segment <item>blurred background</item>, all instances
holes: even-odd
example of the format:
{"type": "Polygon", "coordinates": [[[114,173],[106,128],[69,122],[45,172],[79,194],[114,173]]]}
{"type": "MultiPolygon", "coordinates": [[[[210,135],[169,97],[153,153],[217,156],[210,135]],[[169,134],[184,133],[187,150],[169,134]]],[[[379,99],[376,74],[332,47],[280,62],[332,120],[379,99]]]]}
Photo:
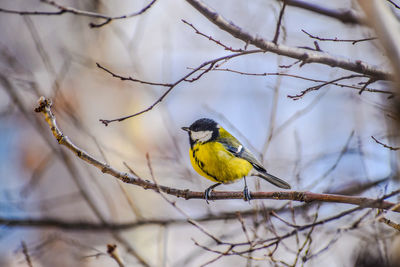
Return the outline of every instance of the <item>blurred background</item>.
{"type": "MultiPolygon", "coordinates": [[[[370,84],[364,92],[359,93],[368,77],[345,79],[310,92],[297,100],[289,97],[325,81],[330,81],[356,73],[320,64],[294,64],[296,60],[267,52],[241,56],[221,62],[195,82],[181,82],[152,110],[134,118],[104,126],[98,119],[112,119],[139,112],[152,104],[169,88],[117,79],[97,67],[96,62],[118,75],[156,83],[174,83],[204,62],[235,53],[198,34],[181,20],[191,23],[201,32],[234,49],[255,49],[218,28],[185,1],[157,1],[140,16],[112,21],[101,27],[90,28],[89,23],[101,23],[105,20],[67,12],[60,15],[19,15],[4,10],[58,12],[57,7],[41,1],[2,1],[0,5],[0,199],[2,226],[0,232],[0,266],[29,266],[26,254],[30,256],[32,266],[119,266],[107,252],[107,244],[117,244],[118,251],[126,266],[199,266],[205,264],[217,266],[363,266],[363,261],[388,264],[399,251],[398,231],[376,220],[377,210],[366,209],[296,234],[274,246],[243,255],[222,256],[203,247],[218,251],[226,250],[193,225],[186,222],[187,218],[155,192],[121,182],[82,161],[55,140],[42,115],[34,112],[39,97],[43,95],[53,101],[53,110],[62,131],[78,146],[100,160],[126,173],[127,165],[142,178],[151,180],[147,153],[157,183],[171,187],[202,192],[213,183],[197,175],[190,165],[188,136],[181,128],[202,117],[213,118],[238,138],[261,160],[269,172],[289,182],[294,190],[351,194],[377,198],[398,188],[398,153],[375,142],[371,136],[393,148],[397,148],[396,115],[392,109],[397,96],[391,81],[378,81],[370,84]],[[99,230],[69,230],[64,227],[7,227],[7,219],[55,219],[62,222],[118,223],[144,221],[142,225],[121,231],[99,230]],[[261,75],[265,73],[278,73],[282,75],[261,75]]],[[[240,200],[213,201],[208,205],[202,200],[185,200],[166,196],[193,219],[201,219],[201,224],[213,235],[227,242],[259,241],[291,232],[294,228],[283,221],[301,225],[338,214],[353,206],[333,203],[310,205],[291,201],[254,200],[250,204],[240,200]],[[272,209],[282,220],[270,214],[272,209]]],[[[315,40],[321,50],[335,57],[363,61],[380,69],[390,71],[392,67],[378,39],[358,42],[317,41],[302,31],[323,38],[357,40],[377,36],[369,26],[356,23],[348,23],[288,4],[283,15],[278,43],[293,47],[316,49],[315,40]]],[[[282,1],[209,1],[204,2],[245,31],[268,40],[273,40],[282,1]]],[[[79,10],[115,16],[130,14],[148,5],[150,1],[60,0],[57,4],[79,10]]],[[[356,1],[323,1],[326,10],[362,12],[356,1]]],[[[251,191],[272,191],[278,189],[258,179],[248,179],[251,191]]],[[[218,190],[243,190],[241,182],[219,187],[218,190]]],[[[400,11],[396,5],[387,0],[387,6],[398,18],[400,11]]],[[[384,216],[395,222],[400,220],[398,215],[389,212],[384,216]]],[[[307,1],[320,6],[320,1],[307,1]]],[[[388,200],[396,202],[396,196],[388,200]]]]}

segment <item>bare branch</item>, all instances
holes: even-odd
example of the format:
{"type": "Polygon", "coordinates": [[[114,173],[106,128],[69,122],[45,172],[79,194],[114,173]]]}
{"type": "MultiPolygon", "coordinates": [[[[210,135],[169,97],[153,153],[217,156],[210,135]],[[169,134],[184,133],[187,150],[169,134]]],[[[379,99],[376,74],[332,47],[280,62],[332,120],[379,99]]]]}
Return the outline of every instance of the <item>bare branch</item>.
{"type": "Polygon", "coordinates": [[[154,183],[157,187],[157,191],[163,199],[173,207],[179,212],[186,218],[187,222],[191,224],[197,228],[203,233],[209,237],[213,240],[218,244],[225,244],[221,240],[212,234],[205,228],[196,221],[191,218],[185,211],[176,205],[176,202],[169,200],[164,194],[164,193],[159,186],[155,178],[152,167],[149,155],[147,152],[146,157],[147,161],[149,170],[154,183]]]}
{"type": "MultiPolygon", "coordinates": [[[[34,111],[43,113],[45,119],[58,143],[65,146],[81,159],[101,170],[102,172],[113,176],[126,183],[137,185],[146,189],[151,189],[157,192],[161,191],[167,194],[188,199],[205,199],[204,192],[198,192],[173,188],[156,184],[146,180],[141,179],[130,174],[121,172],[110,166],[96,159],[72,143],[68,137],[64,135],[57,125],[56,119],[51,110],[51,101],[42,97],[39,100],[39,106],[34,111]]],[[[396,190],[380,199],[374,199],[362,197],[348,196],[328,194],[321,194],[309,192],[290,191],[282,192],[251,192],[252,199],[263,199],[290,200],[302,202],[310,202],[314,201],[338,203],[343,203],[357,205],[361,208],[370,208],[391,209],[395,204],[387,201],[383,201],[383,199],[390,197],[400,192],[400,190],[396,190]]],[[[214,191],[209,200],[234,199],[244,199],[243,192],[222,192],[214,191]]],[[[392,211],[400,212],[400,208],[398,207],[392,211]]]]}
{"type": "MultiPolygon", "coordinates": [[[[335,83],[339,81],[344,80],[356,78],[361,78],[366,76],[360,75],[348,75],[350,76],[346,76],[342,77],[329,81],[323,83],[312,87],[310,87],[300,92],[299,94],[295,95],[289,95],[286,97],[293,99],[293,100],[297,100],[301,99],[304,95],[312,91],[314,91],[318,90],[323,87],[327,85],[335,83]]],[[[361,89],[360,92],[362,89],[361,87],[361,89]]]]}
{"type": "MultiPolygon", "coordinates": [[[[398,20],[390,9],[388,5],[383,1],[364,1],[358,0],[359,4],[365,13],[369,17],[368,24],[373,27],[384,49],[388,59],[392,64],[395,73],[400,73],[400,49],[399,45],[400,41],[400,35],[398,30],[399,24],[398,20]]],[[[400,90],[400,79],[398,75],[396,75],[392,78],[397,82],[397,90],[400,90]]]]}
{"type": "Polygon", "coordinates": [[[376,80],[372,78],[370,78],[367,82],[366,81],[359,92],[360,95],[364,92],[368,85],[372,84],[372,83],[376,82],[376,80]]]}
{"type": "Polygon", "coordinates": [[[117,245],[115,244],[108,244],[107,247],[107,252],[110,256],[111,258],[115,260],[119,267],[125,267],[125,265],[118,252],[117,245]]]}
{"type": "Polygon", "coordinates": [[[161,83],[149,82],[133,78],[131,76],[127,77],[122,76],[117,74],[113,72],[107,68],[101,65],[99,64],[101,63],[96,63],[96,66],[101,69],[113,76],[112,77],[120,79],[122,81],[129,81],[136,82],[149,85],[161,86],[166,87],[170,87],[174,85],[166,83],[161,83]]]}
{"type": "MultiPolygon", "coordinates": [[[[327,83],[340,87],[345,88],[349,88],[354,89],[360,91],[364,89],[364,91],[376,93],[389,94],[389,98],[397,94],[396,93],[391,91],[376,89],[367,87],[371,83],[368,83],[366,87],[364,82],[364,86],[357,86],[340,83],[330,81],[314,79],[297,75],[293,74],[286,73],[280,72],[272,72],[266,73],[268,72],[260,73],[253,73],[240,71],[226,68],[213,68],[212,71],[223,71],[230,72],[242,75],[255,76],[281,76],[299,79],[318,83],[322,83],[327,84],[327,83]]],[[[361,75],[358,77],[366,77],[362,75],[361,75]]],[[[286,66],[279,66],[282,67],[288,67],[286,66]]]]}
{"type": "Polygon", "coordinates": [[[35,15],[44,16],[61,15],[67,12],[68,11],[61,10],[56,12],[38,11],[26,11],[14,10],[2,8],[0,8],[0,12],[5,13],[11,14],[15,14],[23,16],[29,15],[30,16],[35,15]]]}
{"type": "MultiPolygon", "coordinates": [[[[123,223],[107,222],[98,222],[100,223],[84,221],[66,221],[63,219],[44,217],[39,219],[35,218],[25,217],[20,219],[16,218],[12,218],[0,217],[0,225],[3,225],[9,228],[19,227],[34,228],[53,228],[62,229],[68,231],[96,231],[120,231],[131,230],[143,226],[156,225],[163,226],[181,224],[187,223],[187,219],[145,219],[141,218],[136,221],[123,223]]],[[[372,182],[368,182],[364,184],[357,184],[335,192],[330,192],[327,194],[353,195],[356,193],[360,193],[372,187],[388,180],[390,178],[385,178],[372,182]]],[[[210,214],[200,217],[195,218],[195,221],[200,222],[224,220],[236,220],[238,216],[237,212],[224,212],[226,213],[210,214]]],[[[240,217],[252,217],[259,211],[250,209],[249,210],[241,211],[240,217]]],[[[289,209],[293,212],[295,210],[303,210],[310,205],[309,203],[289,209]]],[[[277,210],[267,209],[267,213],[274,211],[276,214],[289,211],[287,208],[282,208],[277,210]]]]}
{"type": "Polygon", "coordinates": [[[395,3],[391,0],[385,0],[394,6],[395,8],[400,9],[400,6],[395,3]]]}
{"type": "Polygon", "coordinates": [[[274,37],[272,42],[275,44],[277,44],[280,32],[280,29],[283,16],[286,6],[286,2],[283,2],[282,8],[281,8],[278,19],[277,23],[274,37]]]}
{"type": "MultiPolygon", "coordinates": [[[[230,246],[232,246],[231,252],[224,254],[229,256],[236,255],[241,255],[275,246],[281,241],[290,237],[302,231],[337,220],[341,218],[351,214],[363,208],[360,207],[354,207],[356,208],[349,209],[327,218],[319,220],[318,221],[314,220],[314,222],[300,226],[296,227],[294,230],[283,235],[278,236],[262,240],[257,241],[255,246],[251,248],[238,251],[232,249],[236,247],[246,246],[251,245],[247,242],[237,243],[231,243],[230,246]]],[[[222,252],[203,247],[205,249],[212,252],[219,254],[224,252],[222,252]]]]}
{"type": "Polygon", "coordinates": [[[217,62],[227,60],[236,57],[244,55],[263,52],[262,50],[249,50],[217,58],[203,63],[172,84],[154,83],[137,80],[130,77],[125,78],[110,71],[103,67],[97,63],[97,66],[111,74],[114,77],[118,78],[122,80],[129,80],[134,82],[138,82],[148,84],[161,86],[168,87],[168,89],[151,105],[145,109],[134,114],[119,118],[115,119],[108,120],[104,119],[99,119],[107,127],[109,123],[117,121],[119,122],[124,120],[130,118],[140,115],[149,111],[153,109],[157,104],[161,103],[168,94],[178,85],[182,82],[192,82],[198,79],[203,75],[209,71],[217,62]],[[203,72],[198,76],[190,80],[187,79],[194,74],[199,71],[203,72]],[[203,67],[210,65],[208,69],[202,70],[203,67]]]}
{"type": "Polygon", "coordinates": [[[336,19],[346,24],[365,24],[365,18],[360,14],[352,10],[334,9],[330,9],[323,6],[308,2],[309,1],[293,0],[278,0],[286,3],[287,5],[304,9],[315,13],[336,19]]]}
{"type": "Polygon", "coordinates": [[[139,11],[124,15],[116,16],[108,16],[103,14],[75,9],[75,8],[64,6],[59,4],[54,1],[48,0],[41,0],[41,2],[48,4],[58,9],[59,10],[54,12],[42,11],[23,11],[0,8],[0,12],[12,14],[16,14],[24,16],[53,16],[62,15],[66,13],[74,14],[75,15],[93,18],[103,19],[105,21],[98,24],[94,23],[90,23],[89,26],[93,28],[101,27],[109,23],[114,20],[126,19],[129,18],[140,15],[147,11],[157,0],[153,0],[143,8],[139,11]]]}
{"type": "Polygon", "coordinates": [[[389,149],[395,151],[400,149],[400,147],[392,147],[383,143],[375,138],[376,137],[372,136],[370,137],[377,143],[383,146],[384,147],[389,149]]]}
{"type": "Polygon", "coordinates": [[[194,28],[195,33],[207,38],[208,39],[212,41],[218,45],[223,47],[226,50],[234,52],[242,52],[245,50],[239,49],[234,49],[231,47],[227,47],[229,46],[225,45],[220,41],[215,39],[211,36],[205,34],[199,31],[194,25],[190,23],[185,20],[182,19],[182,22],[186,24],[192,28],[193,30],[194,28]]]}
{"type": "Polygon", "coordinates": [[[160,219],[148,220],[140,220],[132,222],[122,223],[112,223],[102,222],[98,223],[94,222],[82,221],[77,220],[73,221],[67,221],[63,219],[44,217],[38,219],[36,218],[0,218],[0,225],[3,225],[7,227],[39,228],[56,228],[65,230],[76,231],[87,231],[91,232],[108,231],[123,231],[128,230],[147,225],[162,225],[175,224],[186,223],[188,220],[164,220],[160,219]]]}
{"type": "Polygon", "coordinates": [[[398,231],[400,231],[400,224],[394,222],[384,217],[381,217],[379,220],[379,221],[384,223],[389,226],[397,230],[398,231]]]}
{"type": "Polygon", "coordinates": [[[302,29],[301,31],[310,37],[310,38],[319,40],[320,41],[325,41],[342,42],[351,42],[352,44],[353,45],[360,42],[367,41],[376,40],[377,38],[378,37],[374,37],[359,39],[340,39],[336,37],[334,38],[323,38],[313,35],[302,29]]]}
{"type": "MultiPolygon", "coordinates": [[[[139,219],[135,221],[121,223],[115,222],[93,222],[81,220],[66,220],[61,218],[47,217],[36,218],[30,217],[18,218],[8,217],[0,217],[0,225],[10,228],[51,228],[62,229],[66,231],[76,231],[99,232],[122,231],[130,230],[145,226],[157,225],[159,226],[178,225],[188,223],[188,218],[176,219],[139,219]]],[[[236,211],[234,212],[224,212],[217,214],[208,214],[191,220],[198,222],[205,222],[223,220],[223,221],[230,220],[235,220],[239,217],[236,211]]],[[[241,217],[253,217],[257,212],[256,210],[250,209],[241,212],[241,217]]],[[[274,213],[286,212],[288,209],[277,209],[274,213]]],[[[272,210],[267,209],[267,212],[271,212],[272,210]]],[[[301,206],[297,207],[301,209],[301,206]]]]}
{"type": "Polygon", "coordinates": [[[367,191],[367,190],[376,186],[382,183],[389,181],[392,177],[387,177],[379,179],[368,182],[361,183],[357,182],[353,183],[352,184],[338,189],[334,191],[331,191],[330,189],[326,192],[323,193],[331,193],[343,195],[353,195],[360,194],[363,192],[367,191]]]}
{"type": "Polygon", "coordinates": [[[387,71],[370,65],[360,60],[353,61],[348,59],[337,58],[326,53],[299,48],[291,47],[282,44],[277,45],[260,37],[252,35],[233,23],[224,18],[217,12],[199,0],[185,0],[190,4],[214,24],[224,31],[228,32],[233,36],[245,42],[253,45],[267,52],[271,52],[280,55],[300,60],[304,63],[317,63],[340,68],[372,77],[376,78],[378,80],[388,80],[393,79],[393,75],[387,71]]]}
{"type": "Polygon", "coordinates": [[[22,251],[25,257],[25,259],[28,265],[28,267],[33,267],[33,265],[29,254],[28,249],[25,242],[23,241],[21,242],[22,250],[22,251]]]}
{"type": "MultiPolygon", "coordinates": [[[[40,135],[45,141],[52,150],[55,155],[60,158],[69,172],[74,182],[79,189],[81,195],[90,208],[94,213],[99,220],[103,222],[105,221],[104,217],[100,211],[100,209],[87,192],[81,181],[82,180],[77,169],[66,152],[57,148],[46,135],[40,134],[40,135]]],[[[33,126],[39,133],[43,133],[45,129],[36,116],[32,117],[31,112],[27,109],[18,95],[11,82],[5,76],[0,73],[0,83],[9,95],[12,100],[26,118],[33,126]]],[[[139,261],[141,265],[145,266],[149,266],[142,256],[138,254],[134,248],[121,236],[116,233],[112,233],[113,237],[125,247],[127,252],[133,256],[139,261]]]]}

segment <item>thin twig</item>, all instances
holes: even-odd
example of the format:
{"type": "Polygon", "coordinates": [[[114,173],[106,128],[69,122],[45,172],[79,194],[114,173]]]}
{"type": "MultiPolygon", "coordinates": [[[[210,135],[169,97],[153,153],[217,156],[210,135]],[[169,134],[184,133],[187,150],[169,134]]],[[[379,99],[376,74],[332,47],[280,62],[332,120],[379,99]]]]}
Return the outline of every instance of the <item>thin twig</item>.
{"type": "Polygon", "coordinates": [[[383,143],[375,138],[376,137],[372,136],[370,137],[377,143],[381,145],[386,148],[391,149],[389,150],[395,151],[400,149],[400,147],[393,147],[383,143]]]}
{"type": "Polygon", "coordinates": [[[186,24],[192,28],[195,32],[195,33],[207,38],[208,39],[212,41],[218,45],[223,47],[226,50],[234,52],[242,52],[245,50],[241,49],[233,49],[233,48],[226,45],[221,42],[222,41],[217,40],[211,36],[209,35],[207,35],[199,31],[194,25],[190,23],[185,20],[182,19],[182,22],[186,24]]]}
{"type": "Polygon", "coordinates": [[[25,257],[25,259],[28,265],[28,267],[33,267],[33,266],[29,253],[26,243],[23,241],[21,241],[22,251],[25,257]]]}
{"type": "Polygon", "coordinates": [[[110,256],[111,258],[115,260],[119,267],[125,267],[125,265],[118,252],[117,245],[115,244],[107,244],[107,252],[110,256]]]}
{"type": "MultiPolygon", "coordinates": [[[[243,255],[252,252],[269,248],[269,247],[276,246],[283,240],[288,238],[294,235],[299,232],[309,229],[313,229],[317,226],[325,224],[337,220],[353,213],[360,210],[360,206],[352,209],[346,210],[340,213],[335,215],[318,221],[314,220],[312,223],[300,226],[292,231],[282,235],[262,240],[257,241],[255,247],[246,249],[239,251],[233,249],[237,247],[248,246],[249,244],[248,242],[236,243],[230,243],[230,246],[232,246],[231,252],[227,253],[211,249],[207,247],[201,247],[206,250],[218,254],[223,254],[228,256],[243,255]]],[[[268,256],[272,257],[272,253],[268,256]]],[[[195,244],[199,246],[199,244],[195,244]]]]}
{"type": "Polygon", "coordinates": [[[379,220],[379,222],[382,222],[391,227],[397,230],[398,231],[400,231],[400,224],[394,222],[384,217],[381,217],[379,220]]]}
{"type": "Polygon", "coordinates": [[[147,11],[157,0],[153,0],[139,11],[124,15],[116,16],[109,16],[93,12],[85,11],[74,8],[61,5],[54,1],[48,0],[41,0],[41,2],[45,3],[54,7],[58,9],[58,11],[49,12],[47,11],[23,11],[15,10],[0,8],[0,12],[12,14],[16,14],[24,16],[57,16],[62,15],[68,13],[73,14],[79,16],[102,19],[105,21],[97,24],[95,23],[90,23],[89,26],[93,28],[98,28],[110,23],[111,21],[116,20],[125,19],[140,15],[147,11]]]}
{"type": "Polygon", "coordinates": [[[122,76],[117,74],[113,72],[107,68],[103,66],[99,63],[96,63],[96,66],[101,69],[110,74],[112,77],[120,79],[122,81],[129,81],[136,82],[144,84],[151,85],[167,87],[171,87],[173,85],[171,84],[165,83],[161,83],[149,82],[133,78],[131,76],[127,77],[122,76]]]}
{"type": "MultiPolygon", "coordinates": [[[[41,138],[46,142],[53,152],[53,154],[59,158],[69,172],[73,180],[80,192],[82,197],[96,216],[100,221],[105,222],[104,216],[101,213],[99,208],[92,198],[87,192],[86,187],[83,186],[81,177],[78,170],[67,152],[61,149],[60,149],[51,141],[47,135],[40,134],[41,138]]],[[[31,112],[25,107],[21,99],[16,93],[18,90],[14,89],[13,85],[5,76],[0,74],[0,83],[9,95],[12,100],[20,110],[26,118],[33,126],[39,133],[43,133],[45,130],[44,126],[41,124],[37,117],[31,116],[31,112]]],[[[125,247],[127,252],[133,256],[139,261],[141,265],[146,266],[150,266],[136,251],[129,243],[116,233],[112,232],[112,236],[125,247]]],[[[55,117],[54,120],[55,123],[55,117]]]]}
{"type": "Polygon", "coordinates": [[[302,62],[302,60],[298,59],[300,60],[297,60],[290,64],[286,65],[279,65],[278,64],[279,68],[283,68],[288,69],[292,67],[297,64],[302,62]]]}
{"type": "MultiPolygon", "coordinates": [[[[226,68],[215,68],[211,71],[223,71],[230,72],[242,75],[253,76],[282,76],[299,79],[319,83],[329,83],[329,81],[323,80],[314,79],[297,75],[293,74],[284,73],[278,72],[272,72],[266,73],[268,72],[260,73],[253,73],[240,71],[226,68]]],[[[394,92],[376,89],[365,87],[366,88],[357,86],[344,84],[335,82],[331,82],[330,84],[340,87],[345,88],[349,88],[357,90],[361,90],[364,88],[364,91],[376,93],[388,94],[392,96],[396,94],[394,92]]],[[[361,75],[360,77],[365,77],[361,75]]]]}
{"type": "Polygon", "coordinates": [[[340,39],[336,37],[334,38],[324,38],[313,35],[302,29],[301,31],[307,35],[311,38],[316,39],[320,41],[325,41],[342,42],[351,42],[352,44],[353,45],[360,42],[367,41],[376,40],[377,38],[378,37],[373,37],[358,39],[340,39]]]}
{"type": "Polygon", "coordinates": [[[376,80],[372,78],[371,78],[367,81],[366,81],[359,92],[359,96],[360,95],[364,92],[368,85],[372,84],[372,83],[376,82],[376,80]]]}
{"type": "MultiPolygon", "coordinates": [[[[258,36],[253,35],[226,19],[216,11],[199,0],[185,0],[202,14],[211,22],[234,37],[239,39],[246,43],[251,44],[267,52],[271,52],[280,55],[300,60],[304,63],[315,63],[324,64],[333,67],[337,67],[354,72],[376,78],[378,80],[389,80],[393,79],[393,74],[387,71],[370,65],[360,60],[353,61],[349,59],[341,59],[322,52],[286,46],[282,44],[278,45],[272,42],[266,40],[258,36]]],[[[287,1],[288,5],[293,1],[287,1]]]]}
{"type": "Polygon", "coordinates": [[[364,24],[366,21],[365,17],[358,13],[350,9],[347,10],[335,8],[327,8],[326,5],[319,5],[308,1],[296,0],[278,0],[286,3],[287,5],[296,7],[300,8],[322,15],[338,20],[343,23],[348,24],[364,24]]]}
{"type": "Polygon", "coordinates": [[[400,6],[395,3],[391,0],[385,0],[394,6],[395,8],[400,9],[400,6]]]}
{"type": "Polygon", "coordinates": [[[164,194],[165,192],[159,187],[154,175],[154,173],[151,164],[150,158],[148,153],[147,152],[146,157],[151,176],[155,185],[156,185],[158,192],[162,198],[179,212],[186,217],[187,222],[191,224],[197,228],[202,232],[213,240],[218,244],[225,244],[221,240],[212,234],[206,229],[196,221],[189,216],[185,211],[176,205],[176,203],[168,199],[164,194]]]}
{"type": "Polygon", "coordinates": [[[286,6],[286,2],[283,2],[282,8],[281,8],[278,19],[275,31],[275,34],[272,42],[275,44],[277,44],[280,32],[280,29],[283,16],[286,6]]]}
{"type": "Polygon", "coordinates": [[[303,256],[302,261],[305,262],[320,255],[325,252],[329,250],[330,247],[338,241],[341,233],[340,229],[335,235],[328,243],[328,244],[323,247],[313,254],[308,256],[308,253],[305,253],[307,254],[303,256]]]}
{"type": "MultiPolygon", "coordinates": [[[[220,255],[213,259],[201,265],[200,267],[203,267],[215,262],[220,259],[224,256],[226,255],[232,250],[233,246],[232,245],[228,247],[225,252],[221,253],[220,255]]],[[[196,242],[195,244],[200,247],[204,249],[205,247],[200,245],[196,242]]]]}
{"type": "MultiPolygon", "coordinates": [[[[363,75],[350,75],[342,77],[341,77],[315,86],[311,87],[308,88],[300,92],[299,94],[295,95],[289,95],[286,97],[293,99],[293,100],[297,100],[301,99],[304,95],[312,91],[314,91],[318,90],[327,85],[332,84],[339,81],[344,80],[356,78],[361,78],[366,76],[363,75]]],[[[362,89],[361,87],[361,89],[360,92],[362,89]]]]}
{"type": "Polygon", "coordinates": [[[338,165],[345,155],[348,152],[350,143],[353,138],[354,134],[354,129],[350,134],[346,141],[334,163],[319,177],[312,183],[309,186],[305,187],[309,189],[314,188],[323,181],[336,169],[338,165]]]}
{"type": "Polygon", "coordinates": [[[143,83],[153,85],[168,87],[168,89],[152,104],[143,110],[131,115],[126,116],[119,118],[109,120],[103,119],[99,120],[107,127],[109,123],[117,121],[119,122],[124,120],[130,118],[140,115],[149,111],[153,109],[157,104],[161,103],[164,99],[176,86],[182,82],[192,82],[198,79],[203,75],[211,70],[212,68],[217,62],[227,60],[236,57],[244,55],[263,52],[262,50],[248,50],[250,51],[245,51],[228,55],[211,60],[203,63],[197,67],[172,84],[164,83],[157,83],[147,82],[140,80],[134,79],[130,77],[123,77],[114,73],[97,63],[97,66],[110,74],[114,77],[118,78],[122,80],[130,80],[130,81],[143,83]],[[194,74],[199,71],[202,71],[200,75],[190,80],[187,79],[194,74]],[[210,67],[204,70],[202,69],[207,66],[210,65],[210,67]]]}
{"type": "Polygon", "coordinates": [[[240,212],[237,212],[237,216],[239,221],[241,225],[242,230],[246,238],[250,245],[252,244],[251,240],[249,235],[244,221],[242,216],[241,216],[240,212]]]}
{"type": "Polygon", "coordinates": [[[300,227],[299,226],[295,224],[291,223],[284,219],[280,216],[274,211],[271,211],[270,214],[274,217],[278,219],[280,221],[291,227],[296,228],[300,227]]]}

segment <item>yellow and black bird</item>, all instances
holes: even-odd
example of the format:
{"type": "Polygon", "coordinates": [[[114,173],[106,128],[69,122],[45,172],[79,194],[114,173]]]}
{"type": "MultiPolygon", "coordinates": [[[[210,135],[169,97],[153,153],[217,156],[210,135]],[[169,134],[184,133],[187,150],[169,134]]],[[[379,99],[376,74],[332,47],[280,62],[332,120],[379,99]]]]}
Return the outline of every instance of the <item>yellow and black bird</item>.
{"type": "Polygon", "coordinates": [[[207,202],[213,189],[219,185],[232,183],[244,177],[245,186],[243,191],[245,200],[248,201],[251,199],[249,191],[247,187],[246,176],[257,176],[273,184],[278,187],[286,189],[291,189],[290,185],[286,182],[268,173],[262,165],[253,155],[250,151],[246,148],[233,136],[212,119],[203,118],[196,121],[189,127],[182,127],[182,129],[188,132],[190,145],[190,158],[192,166],[199,174],[216,183],[205,190],[205,198],[207,202]]]}

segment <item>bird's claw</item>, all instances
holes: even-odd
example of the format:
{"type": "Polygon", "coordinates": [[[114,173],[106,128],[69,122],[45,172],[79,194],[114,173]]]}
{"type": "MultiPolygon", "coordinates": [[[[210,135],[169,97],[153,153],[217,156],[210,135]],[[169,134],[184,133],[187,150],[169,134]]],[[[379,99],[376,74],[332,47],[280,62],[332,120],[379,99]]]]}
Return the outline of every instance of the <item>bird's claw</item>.
{"type": "Polygon", "coordinates": [[[244,198],[244,200],[249,202],[250,205],[250,203],[251,198],[250,191],[248,189],[247,184],[244,188],[243,192],[244,198]]]}
{"type": "Polygon", "coordinates": [[[209,203],[208,199],[211,198],[211,194],[214,188],[222,184],[220,183],[216,183],[205,190],[205,199],[207,204],[209,204],[209,203]]]}
{"type": "Polygon", "coordinates": [[[207,188],[205,191],[205,199],[207,204],[209,204],[209,201],[208,200],[211,196],[211,194],[213,190],[213,188],[207,188]]]}

